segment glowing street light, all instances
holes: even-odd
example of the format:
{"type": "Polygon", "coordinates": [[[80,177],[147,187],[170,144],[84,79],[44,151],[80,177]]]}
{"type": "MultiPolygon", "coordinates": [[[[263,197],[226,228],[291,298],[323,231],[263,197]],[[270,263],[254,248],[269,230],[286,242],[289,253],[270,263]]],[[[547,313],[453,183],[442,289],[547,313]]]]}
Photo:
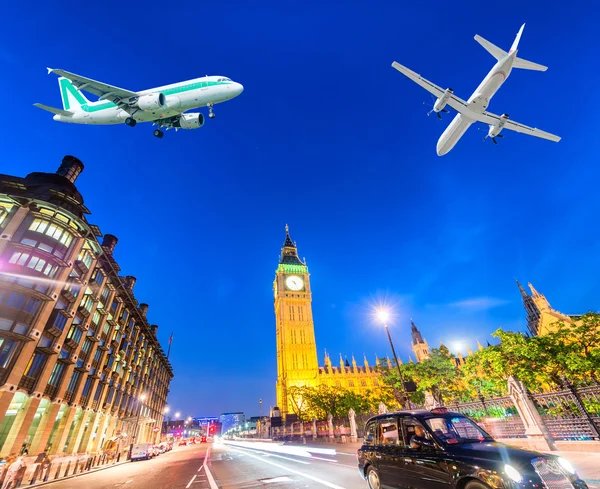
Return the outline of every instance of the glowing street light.
{"type": "Polygon", "coordinates": [[[170,409],[169,407],[165,407],[163,411],[166,415],[170,410],[170,409]]]}
{"type": "Polygon", "coordinates": [[[383,325],[386,331],[397,368],[399,376],[401,386],[402,396],[402,404],[405,409],[410,409],[404,384],[404,380],[400,366],[398,358],[396,354],[395,350],[389,330],[387,322],[389,321],[390,317],[390,313],[388,309],[384,307],[379,307],[376,312],[376,316],[383,325]]]}
{"type": "Polygon", "coordinates": [[[181,413],[180,412],[176,412],[175,414],[175,418],[177,419],[179,418],[181,413]]]}

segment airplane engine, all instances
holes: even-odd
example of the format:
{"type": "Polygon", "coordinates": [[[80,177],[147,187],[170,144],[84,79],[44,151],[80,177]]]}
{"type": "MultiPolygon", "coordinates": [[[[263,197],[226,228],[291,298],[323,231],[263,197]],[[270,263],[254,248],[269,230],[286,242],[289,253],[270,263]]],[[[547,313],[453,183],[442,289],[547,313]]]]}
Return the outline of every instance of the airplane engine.
{"type": "Polygon", "coordinates": [[[145,111],[149,111],[159,109],[165,106],[166,102],[166,99],[163,93],[158,92],[158,93],[147,94],[139,97],[139,98],[136,104],[141,110],[145,111]]]}
{"type": "Polygon", "coordinates": [[[204,124],[204,117],[202,113],[186,113],[180,115],[180,119],[172,125],[176,128],[187,129],[196,129],[202,127],[204,124]]]}
{"type": "Polygon", "coordinates": [[[489,125],[489,129],[488,134],[484,139],[491,138],[494,144],[497,144],[496,137],[503,138],[503,137],[500,133],[505,125],[509,117],[508,114],[503,114],[495,125],[489,125]]]}
{"type": "Polygon", "coordinates": [[[438,98],[434,104],[433,109],[434,111],[438,113],[444,109],[450,96],[452,95],[453,91],[451,88],[448,88],[441,97],[438,98]]]}

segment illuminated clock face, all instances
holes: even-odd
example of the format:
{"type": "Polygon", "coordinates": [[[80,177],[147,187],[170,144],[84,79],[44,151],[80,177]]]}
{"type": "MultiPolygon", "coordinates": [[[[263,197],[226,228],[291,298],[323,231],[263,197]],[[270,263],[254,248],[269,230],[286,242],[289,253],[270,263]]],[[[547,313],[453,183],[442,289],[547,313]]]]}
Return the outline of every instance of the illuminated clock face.
{"type": "Polygon", "coordinates": [[[290,276],[286,278],[286,286],[291,290],[297,291],[302,289],[303,287],[303,281],[301,277],[297,276],[290,276]]]}

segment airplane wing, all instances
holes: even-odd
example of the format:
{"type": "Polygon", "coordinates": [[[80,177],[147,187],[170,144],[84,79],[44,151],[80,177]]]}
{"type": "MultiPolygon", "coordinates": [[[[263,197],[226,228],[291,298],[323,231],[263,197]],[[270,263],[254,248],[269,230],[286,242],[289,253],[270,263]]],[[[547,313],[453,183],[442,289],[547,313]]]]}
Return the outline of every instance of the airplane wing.
{"type": "MultiPolygon", "coordinates": [[[[500,116],[490,112],[478,113],[471,110],[466,102],[453,94],[448,98],[447,105],[469,118],[486,124],[493,125],[497,124],[500,119],[500,116]]],[[[391,66],[428,91],[436,97],[441,97],[445,92],[445,90],[422,77],[415,72],[394,61],[391,66]]],[[[506,129],[557,142],[561,139],[560,137],[535,128],[530,127],[508,119],[504,127],[506,129]]]]}
{"type": "MultiPolygon", "coordinates": [[[[394,61],[391,66],[428,91],[436,97],[441,97],[445,92],[445,90],[422,77],[420,75],[404,66],[394,61]]],[[[457,111],[462,113],[469,111],[466,101],[465,101],[453,94],[447,99],[447,105],[448,105],[457,111]]]]}
{"type": "MultiPolygon", "coordinates": [[[[538,129],[530,127],[509,119],[507,119],[503,129],[506,129],[544,139],[556,142],[560,141],[561,137],[555,135],[538,129]]],[[[497,124],[501,117],[490,112],[485,112],[482,114],[477,114],[470,111],[468,116],[474,118],[478,121],[486,124],[493,125],[497,124]]]]}
{"type": "Polygon", "coordinates": [[[66,78],[70,80],[77,89],[87,91],[99,97],[100,100],[108,100],[120,105],[121,100],[133,97],[138,97],[138,93],[120,88],[100,82],[78,75],[59,69],[54,69],[48,68],[48,74],[53,73],[66,78]]]}

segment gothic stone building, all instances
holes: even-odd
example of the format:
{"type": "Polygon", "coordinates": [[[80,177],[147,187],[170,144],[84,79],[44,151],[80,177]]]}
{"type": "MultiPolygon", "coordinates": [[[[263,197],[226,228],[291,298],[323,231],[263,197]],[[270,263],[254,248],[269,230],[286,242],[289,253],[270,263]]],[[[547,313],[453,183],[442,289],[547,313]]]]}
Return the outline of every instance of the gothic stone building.
{"type": "MultiPolygon", "coordinates": [[[[277,367],[276,402],[283,415],[294,412],[288,391],[293,386],[311,386],[325,385],[347,389],[357,393],[376,392],[383,386],[378,369],[379,363],[377,358],[374,366],[370,366],[366,357],[363,365],[358,365],[353,355],[351,363],[340,355],[339,366],[333,365],[330,356],[325,352],[325,365],[319,367],[311,303],[312,299],[309,273],[306,264],[299,259],[295,243],[291,239],[286,225],[286,235],[273,285],[276,323],[277,367]]],[[[421,361],[429,356],[429,347],[414,324],[412,322],[412,342],[417,361],[421,361]]],[[[393,365],[388,357],[386,365],[389,369],[393,365]]]]}

